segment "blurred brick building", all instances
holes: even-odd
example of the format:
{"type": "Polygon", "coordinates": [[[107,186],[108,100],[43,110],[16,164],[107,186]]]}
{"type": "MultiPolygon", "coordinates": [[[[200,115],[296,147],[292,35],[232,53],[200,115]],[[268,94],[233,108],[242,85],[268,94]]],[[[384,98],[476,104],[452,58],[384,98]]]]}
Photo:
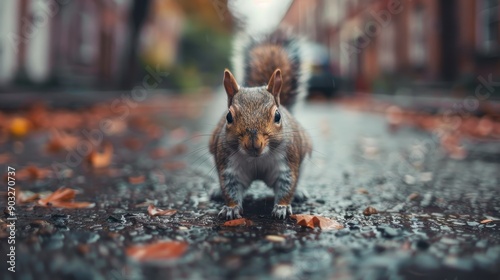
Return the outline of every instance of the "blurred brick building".
{"type": "MultiPolygon", "coordinates": [[[[219,17],[218,11],[212,1],[199,0],[48,0],[12,0],[0,2],[0,91],[64,88],[77,89],[96,88],[103,89],[132,88],[136,82],[141,82],[146,64],[154,68],[178,67],[185,61],[179,61],[185,31],[194,33],[199,25],[219,31],[219,33],[202,36],[194,35],[205,44],[204,48],[192,49],[188,51],[206,54],[209,58],[218,59],[214,54],[207,51],[209,46],[213,49],[222,33],[228,33],[226,26],[232,24],[231,18],[226,16],[223,22],[219,17]],[[189,16],[189,26],[185,26],[189,16]],[[210,43],[208,37],[212,36],[210,43]]],[[[220,0],[217,4],[225,8],[226,0],[220,0]]],[[[184,57],[190,57],[194,54],[185,52],[184,57]]]]}
{"type": "Polygon", "coordinates": [[[458,88],[467,87],[467,82],[474,83],[478,75],[500,77],[500,0],[309,0],[295,0],[281,23],[285,26],[290,26],[303,35],[326,46],[330,55],[331,64],[337,74],[352,81],[358,91],[366,91],[386,80],[410,84],[414,86],[458,88]]]}

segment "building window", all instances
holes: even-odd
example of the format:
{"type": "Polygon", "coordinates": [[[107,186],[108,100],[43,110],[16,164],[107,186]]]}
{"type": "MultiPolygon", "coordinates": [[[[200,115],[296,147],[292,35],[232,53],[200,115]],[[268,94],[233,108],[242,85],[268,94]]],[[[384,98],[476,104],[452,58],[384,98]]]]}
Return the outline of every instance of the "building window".
{"type": "Polygon", "coordinates": [[[478,29],[477,44],[478,50],[482,52],[489,53],[498,49],[499,43],[498,37],[499,35],[499,13],[500,5],[498,0],[483,0],[478,2],[479,7],[478,8],[479,11],[477,23],[478,24],[477,29],[478,29]]]}

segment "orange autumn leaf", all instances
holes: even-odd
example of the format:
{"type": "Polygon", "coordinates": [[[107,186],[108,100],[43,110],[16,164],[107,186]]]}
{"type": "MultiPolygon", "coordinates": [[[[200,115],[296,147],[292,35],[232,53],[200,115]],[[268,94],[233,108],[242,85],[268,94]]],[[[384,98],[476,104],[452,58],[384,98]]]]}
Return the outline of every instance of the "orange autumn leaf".
{"type": "Polygon", "coordinates": [[[295,215],[289,216],[293,219],[297,220],[297,224],[306,227],[313,228],[315,227],[313,219],[314,216],[312,215],[297,214],[295,215]]]}
{"type": "Polygon", "coordinates": [[[76,195],[76,190],[68,188],[60,188],[54,192],[46,197],[41,199],[38,201],[39,205],[45,206],[49,206],[59,208],[90,208],[94,206],[94,203],[84,202],[75,202],[73,201],[76,195]]]}
{"type": "Polygon", "coordinates": [[[169,216],[174,215],[177,211],[178,210],[170,209],[164,210],[157,208],[152,204],[151,203],[148,207],[148,214],[151,216],[169,216]]]}
{"type": "Polygon", "coordinates": [[[237,219],[231,220],[225,222],[223,225],[224,226],[234,227],[239,226],[249,226],[253,224],[254,223],[250,220],[245,218],[241,218],[237,219]]]}
{"type": "Polygon", "coordinates": [[[67,133],[62,133],[55,129],[53,129],[51,133],[51,137],[49,141],[47,142],[46,147],[47,151],[55,153],[64,150],[68,150],[68,151],[75,148],[78,144],[80,140],[78,137],[67,133]]]}
{"type": "Polygon", "coordinates": [[[7,153],[2,153],[4,154],[0,154],[0,164],[4,164],[8,163],[11,159],[11,156],[7,153]]]}
{"type": "Polygon", "coordinates": [[[129,183],[133,184],[137,184],[144,183],[145,179],[145,176],[143,175],[140,175],[136,176],[130,176],[128,179],[129,183]]]}
{"type": "Polygon", "coordinates": [[[128,138],[123,141],[123,145],[129,149],[135,151],[137,151],[143,148],[144,144],[145,143],[138,138],[131,137],[129,138],[128,138]]]}
{"type": "Polygon", "coordinates": [[[175,259],[183,255],[187,249],[188,244],[184,242],[166,241],[146,245],[134,246],[127,248],[126,253],[129,257],[133,258],[139,261],[147,261],[164,260],[175,259]]]}
{"type": "Polygon", "coordinates": [[[103,153],[99,153],[94,150],[88,156],[88,160],[91,166],[98,169],[99,168],[107,167],[110,165],[113,153],[113,146],[109,143],[107,143],[104,147],[103,153]]]}
{"type": "Polygon", "coordinates": [[[21,117],[16,117],[11,120],[8,130],[9,129],[10,134],[14,137],[20,138],[24,136],[30,131],[31,127],[31,123],[28,119],[21,117]]]}
{"type": "Polygon", "coordinates": [[[18,171],[17,173],[17,177],[21,180],[27,180],[25,179],[35,180],[42,179],[47,177],[51,174],[51,170],[35,167],[37,166],[30,165],[25,168],[18,171]]]}
{"type": "Polygon", "coordinates": [[[336,221],[324,217],[312,215],[302,214],[298,214],[290,216],[291,218],[297,220],[297,224],[306,227],[313,228],[318,227],[323,230],[342,229],[343,227],[341,224],[336,221]]]}
{"type": "Polygon", "coordinates": [[[51,202],[51,206],[57,208],[66,208],[70,209],[85,208],[91,208],[95,206],[95,204],[94,203],[86,202],[76,202],[72,201],[68,202],[62,201],[53,201],[55,202],[51,202]]]}

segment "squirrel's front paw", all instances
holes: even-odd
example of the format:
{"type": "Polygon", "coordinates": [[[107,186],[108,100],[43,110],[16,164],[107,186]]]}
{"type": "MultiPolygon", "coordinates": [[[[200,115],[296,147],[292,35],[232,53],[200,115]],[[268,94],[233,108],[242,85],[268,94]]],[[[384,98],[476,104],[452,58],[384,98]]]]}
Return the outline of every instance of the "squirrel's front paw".
{"type": "Polygon", "coordinates": [[[242,218],[241,213],[242,215],[243,210],[241,206],[237,205],[233,206],[223,206],[222,210],[219,212],[218,216],[226,219],[229,220],[240,218],[242,218]]]}
{"type": "Polygon", "coordinates": [[[277,218],[280,219],[286,219],[287,214],[292,215],[292,210],[291,205],[287,204],[288,205],[282,205],[276,204],[273,209],[272,214],[272,216],[277,218]]]}

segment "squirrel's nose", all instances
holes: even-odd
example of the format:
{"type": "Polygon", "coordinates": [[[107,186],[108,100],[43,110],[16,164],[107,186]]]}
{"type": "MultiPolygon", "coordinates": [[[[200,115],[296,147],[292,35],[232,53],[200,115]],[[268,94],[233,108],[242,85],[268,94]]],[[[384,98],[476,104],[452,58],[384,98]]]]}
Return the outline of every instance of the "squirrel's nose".
{"type": "Polygon", "coordinates": [[[261,150],[263,145],[262,146],[262,142],[257,139],[253,139],[252,142],[252,148],[257,151],[260,151],[261,150]]]}

